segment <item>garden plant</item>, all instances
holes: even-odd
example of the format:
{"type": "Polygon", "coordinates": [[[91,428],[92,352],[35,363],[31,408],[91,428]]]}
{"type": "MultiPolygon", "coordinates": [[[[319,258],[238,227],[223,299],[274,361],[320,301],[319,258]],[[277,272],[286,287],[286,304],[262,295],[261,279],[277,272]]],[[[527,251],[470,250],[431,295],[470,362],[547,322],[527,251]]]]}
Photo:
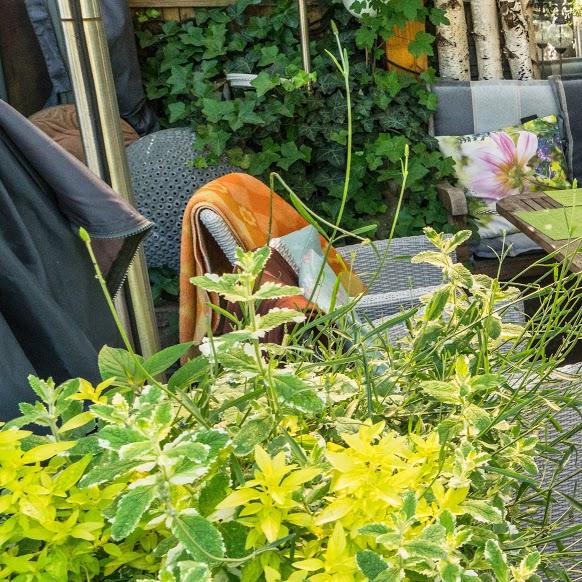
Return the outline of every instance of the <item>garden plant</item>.
{"type": "MultiPolygon", "coordinates": [[[[159,380],[191,347],[190,343],[171,347],[145,360],[134,352],[120,325],[127,349],[103,347],[98,361],[103,379],[97,386],[78,378],[61,384],[30,377],[38,402],[21,406],[22,415],[0,428],[0,578],[14,581],[157,580],[168,582],[263,582],[442,581],[446,582],[568,580],[579,574],[581,521],[553,511],[578,426],[564,430],[559,422],[561,412],[579,406],[579,379],[556,371],[576,340],[580,316],[567,316],[578,289],[578,278],[556,267],[550,282],[541,281],[520,293],[541,300],[538,312],[526,325],[506,324],[501,315],[519,301],[519,291],[486,276],[475,276],[451,259],[451,252],[471,235],[466,230],[448,238],[429,228],[425,231],[435,248],[412,259],[438,266],[443,272],[443,286],[423,299],[423,304],[380,323],[356,322],[352,312],[357,299],[306,320],[304,313],[280,308],[259,316],[258,307],[263,300],[302,294],[300,288],[260,282],[270,249],[237,253],[237,270],[233,274],[200,276],[192,282],[240,306],[240,318],[215,306],[232,324],[232,332],[204,340],[199,355],[159,380]],[[288,329],[283,346],[261,342],[267,331],[283,325],[288,329]],[[400,340],[390,340],[388,331],[405,326],[400,340]],[[560,344],[550,356],[546,346],[560,334],[560,344]]],[[[335,243],[348,234],[338,222],[349,195],[349,162],[337,221],[329,225],[330,240],[335,243]]],[[[348,53],[332,58],[350,94],[348,53]]],[[[568,497],[573,512],[580,512],[580,502],[568,497]]],[[[80,232],[95,263],[89,236],[80,232]]],[[[401,167],[406,181],[409,164],[405,156],[401,167]]],[[[305,205],[297,206],[315,222],[305,205]]]]}
{"type": "MultiPolygon", "coordinates": [[[[308,77],[302,68],[296,0],[279,0],[269,3],[268,13],[256,14],[258,0],[239,0],[227,8],[197,10],[194,19],[184,22],[158,22],[150,10],[145,14],[138,35],[145,57],[143,73],[149,100],[158,104],[163,124],[192,126],[196,134],[196,166],[215,165],[221,158],[266,181],[272,171],[283,172],[290,187],[321,216],[333,220],[341,203],[347,133],[341,122],[347,113],[342,81],[326,53],[336,45],[328,23],[333,19],[338,25],[341,42],[349,54],[353,107],[353,139],[354,153],[350,186],[343,223],[349,230],[373,223],[379,225],[376,237],[385,238],[396,206],[401,179],[400,164],[407,143],[411,149],[408,188],[396,228],[397,236],[419,233],[429,224],[439,230],[448,230],[446,213],[438,201],[435,183],[453,174],[453,164],[439,152],[437,142],[428,133],[429,117],[436,107],[436,97],[427,87],[436,78],[431,68],[418,77],[386,70],[386,41],[396,29],[414,21],[428,21],[435,25],[446,21],[442,10],[426,7],[421,0],[371,1],[376,15],[354,18],[340,2],[326,4],[319,20],[312,19],[312,75],[308,77]],[[224,98],[227,73],[257,74],[250,90],[234,90],[231,99],[224,98]],[[307,81],[312,83],[312,91],[306,91],[307,81]]],[[[432,55],[435,37],[427,32],[418,32],[408,48],[414,56],[432,55]]],[[[354,2],[351,10],[362,10],[365,2],[354,2]]]]}

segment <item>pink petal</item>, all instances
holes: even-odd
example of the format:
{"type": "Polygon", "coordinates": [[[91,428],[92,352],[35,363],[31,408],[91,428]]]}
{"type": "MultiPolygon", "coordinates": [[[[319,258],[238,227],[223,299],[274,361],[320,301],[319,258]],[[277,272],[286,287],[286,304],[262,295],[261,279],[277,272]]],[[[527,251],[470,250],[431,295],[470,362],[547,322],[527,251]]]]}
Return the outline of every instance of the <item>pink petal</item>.
{"type": "Polygon", "coordinates": [[[519,135],[517,146],[517,156],[518,164],[524,166],[530,161],[530,159],[536,155],[538,147],[538,137],[531,132],[521,131],[519,135]]]}
{"type": "Polygon", "coordinates": [[[498,147],[501,154],[503,158],[504,162],[509,163],[513,162],[516,157],[516,147],[514,142],[512,138],[505,132],[496,132],[491,134],[491,138],[495,143],[498,147]]]}

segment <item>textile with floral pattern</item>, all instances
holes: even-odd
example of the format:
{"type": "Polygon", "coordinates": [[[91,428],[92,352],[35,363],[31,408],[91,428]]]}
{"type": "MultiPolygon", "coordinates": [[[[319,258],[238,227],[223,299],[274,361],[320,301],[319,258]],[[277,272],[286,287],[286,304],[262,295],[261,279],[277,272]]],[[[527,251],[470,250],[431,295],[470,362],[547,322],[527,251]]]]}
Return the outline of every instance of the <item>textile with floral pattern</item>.
{"type": "Polygon", "coordinates": [[[496,202],[506,197],[531,191],[565,189],[570,187],[567,177],[567,169],[557,117],[549,116],[532,120],[519,125],[493,132],[461,136],[442,136],[437,138],[442,153],[454,159],[458,182],[466,190],[470,215],[474,219],[481,239],[491,239],[517,233],[518,229],[496,213],[496,202]]]}

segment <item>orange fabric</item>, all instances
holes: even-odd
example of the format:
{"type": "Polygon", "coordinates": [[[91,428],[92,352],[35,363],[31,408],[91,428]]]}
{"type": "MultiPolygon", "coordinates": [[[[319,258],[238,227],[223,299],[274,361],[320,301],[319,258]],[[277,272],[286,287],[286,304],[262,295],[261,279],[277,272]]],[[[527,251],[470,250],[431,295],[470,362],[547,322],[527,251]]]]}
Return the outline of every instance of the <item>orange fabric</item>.
{"type": "MultiPolygon", "coordinates": [[[[218,298],[194,286],[190,281],[191,277],[212,273],[222,274],[226,269],[219,272],[213,259],[216,255],[216,242],[207,235],[200,221],[200,212],[204,209],[212,210],[221,216],[229,226],[240,247],[246,250],[251,250],[267,245],[269,238],[280,237],[302,228],[308,224],[292,206],[254,177],[240,173],[233,173],[214,180],[197,191],[190,200],[184,213],[181,248],[180,289],[180,340],[199,343],[207,333],[209,319],[212,330],[216,330],[219,323],[219,316],[209,307],[209,303],[218,304],[218,298]]],[[[336,252],[332,249],[329,255],[329,264],[340,277],[350,295],[355,296],[365,291],[365,287],[336,252]]],[[[326,243],[322,238],[322,244],[325,249],[326,243]]]]}

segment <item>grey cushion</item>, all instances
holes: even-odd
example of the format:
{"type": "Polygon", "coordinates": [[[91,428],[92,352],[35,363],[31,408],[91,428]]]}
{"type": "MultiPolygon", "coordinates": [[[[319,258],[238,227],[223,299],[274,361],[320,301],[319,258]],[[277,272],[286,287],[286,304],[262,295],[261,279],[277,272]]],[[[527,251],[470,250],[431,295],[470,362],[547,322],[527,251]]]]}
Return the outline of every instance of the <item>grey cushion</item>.
{"type": "Polygon", "coordinates": [[[236,240],[229,226],[219,214],[209,209],[205,209],[200,212],[200,219],[212,237],[223,252],[233,267],[236,259],[236,249],[238,245],[236,240]]]}
{"type": "Polygon", "coordinates": [[[459,82],[455,81],[440,81],[432,88],[439,98],[439,105],[434,117],[434,135],[464,135],[497,130],[519,124],[523,118],[535,115],[542,117],[560,113],[551,84],[547,81],[527,81],[497,80],[493,81],[459,82]]]}
{"type": "Polygon", "coordinates": [[[195,136],[193,131],[187,128],[174,128],[159,131],[144,137],[130,145],[127,149],[128,160],[137,207],[141,213],[155,222],[155,228],[145,245],[145,253],[149,267],[159,267],[166,266],[178,271],[179,267],[182,220],[185,208],[192,195],[200,188],[214,179],[237,170],[233,167],[226,164],[202,169],[194,168],[191,163],[197,157],[193,147],[195,136]]]}

